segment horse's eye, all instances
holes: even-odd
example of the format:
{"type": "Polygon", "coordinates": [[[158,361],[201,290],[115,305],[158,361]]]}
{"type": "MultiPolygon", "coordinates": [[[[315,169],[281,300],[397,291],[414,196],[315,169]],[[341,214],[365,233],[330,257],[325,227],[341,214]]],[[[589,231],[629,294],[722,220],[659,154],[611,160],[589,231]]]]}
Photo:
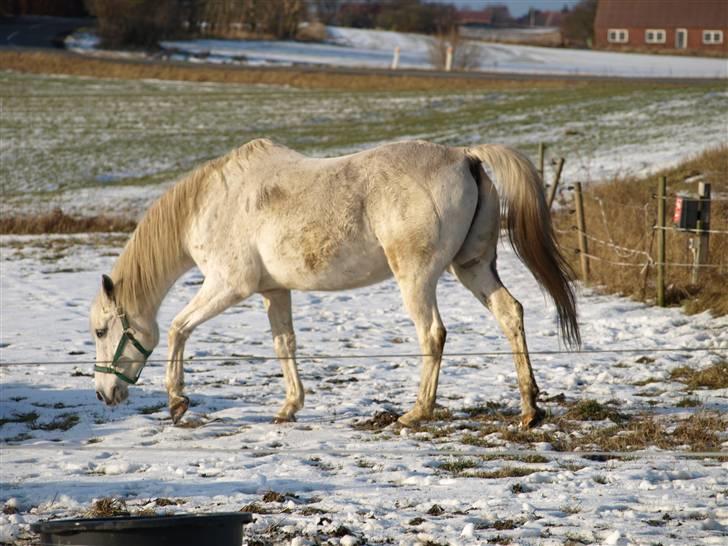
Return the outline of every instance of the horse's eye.
{"type": "Polygon", "coordinates": [[[102,338],[107,334],[108,328],[102,328],[100,329],[96,329],[95,332],[97,338],[102,338]]]}

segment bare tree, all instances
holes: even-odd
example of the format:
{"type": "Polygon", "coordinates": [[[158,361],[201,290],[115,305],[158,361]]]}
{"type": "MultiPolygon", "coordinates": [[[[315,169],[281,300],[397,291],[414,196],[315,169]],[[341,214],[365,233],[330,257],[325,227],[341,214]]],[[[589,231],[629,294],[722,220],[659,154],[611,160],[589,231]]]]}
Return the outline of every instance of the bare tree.
{"type": "Polygon", "coordinates": [[[476,68],[480,65],[480,54],[477,44],[472,41],[462,39],[456,27],[453,27],[448,33],[439,33],[435,35],[430,45],[430,60],[434,67],[441,70],[446,68],[447,56],[448,47],[452,47],[452,69],[465,70],[476,68]]]}
{"type": "Polygon", "coordinates": [[[97,17],[99,34],[103,47],[155,47],[159,40],[180,32],[181,25],[180,16],[181,12],[179,0],[85,0],[88,11],[97,17]]]}
{"type": "Polygon", "coordinates": [[[327,25],[335,23],[339,10],[340,0],[316,0],[315,7],[315,13],[318,20],[320,22],[327,25]]]}
{"type": "Polygon", "coordinates": [[[594,34],[594,23],[596,16],[597,4],[597,0],[581,0],[564,18],[561,26],[561,30],[564,42],[568,46],[591,47],[594,34]]]}

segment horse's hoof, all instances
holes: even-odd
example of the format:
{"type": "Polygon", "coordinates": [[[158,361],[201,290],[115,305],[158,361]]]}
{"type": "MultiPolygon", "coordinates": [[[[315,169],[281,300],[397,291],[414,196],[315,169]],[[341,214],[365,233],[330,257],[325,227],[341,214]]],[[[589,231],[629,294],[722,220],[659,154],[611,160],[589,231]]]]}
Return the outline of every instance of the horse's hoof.
{"type": "Polygon", "coordinates": [[[536,407],[534,411],[529,413],[522,416],[520,425],[522,430],[527,430],[535,427],[541,424],[545,416],[545,411],[536,407]]]}
{"type": "Polygon", "coordinates": [[[399,417],[397,421],[399,424],[405,427],[412,427],[424,420],[432,419],[432,415],[428,416],[423,412],[416,410],[412,410],[399,417]]]}
{"type": "Polygon", "coordinates": [[[178,424],[181,419],[187,411],[190,405],[190,401],[188,397],[184,396],[170,403],[170,413],[172,420],[173,424],[178,424]]]}
{"type": "Polygon", "coordinates": [[[281,424],[293,422],[296,422],[296,418],[294,414],[289,416],[277,416],[273,419],[273,423],[276,424],[281,424]]]}

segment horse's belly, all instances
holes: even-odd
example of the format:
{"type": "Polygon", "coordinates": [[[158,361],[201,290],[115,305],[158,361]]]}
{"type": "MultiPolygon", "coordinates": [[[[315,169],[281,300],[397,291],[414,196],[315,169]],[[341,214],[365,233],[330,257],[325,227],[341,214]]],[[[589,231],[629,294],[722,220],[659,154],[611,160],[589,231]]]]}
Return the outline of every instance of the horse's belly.
{"type": "Polygon", "coordinates": [[[259,248],[263,264],[264,274],[263,284],[273,283],[275,286],[298,290],[310,290],[331,291],[355,288],[370,285],[389,278],[392,274],[383,251],[376,241],[360,240],[355,243],[351,241],[331,249],[326,241],[322,241],[318,247],[314,248],[303,245],[291,245],[284,241],[267,248],[259,248]]]}

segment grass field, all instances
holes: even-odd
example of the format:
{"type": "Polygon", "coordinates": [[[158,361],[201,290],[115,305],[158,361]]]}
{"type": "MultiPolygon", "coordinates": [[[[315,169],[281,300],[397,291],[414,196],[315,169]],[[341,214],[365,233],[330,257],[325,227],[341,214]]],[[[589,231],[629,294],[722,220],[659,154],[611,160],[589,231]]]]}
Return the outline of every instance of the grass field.
{"type": "Polygon", "coordinates": [[[722,109],[726,93],[719,84],[575,83],[550,89],[521,82],[522,88],[494,89],[410,91],[323,90],[276,86],[141,80],[121,80],[27,74],[0,72],[2,119],[0,157],[0,174],[4,182],[4,211],[59,207],[89,214],[115,212],[144,204],[159,191],[158,183],[170,181],[200,162],[219,155],[255,137],[267,136],[311,155],[333,155],[366,148],[379,142],[419,137],[454,146],[480,142],[499,142],[515,145],[534,155],[539,141],[547,142],[550,155],[567,157],[566,178],[588,180],[652,166],[651,161],[674,160],[674,141],[679,133],[682,153],[702,149],[720,133],[722,109]]]}

